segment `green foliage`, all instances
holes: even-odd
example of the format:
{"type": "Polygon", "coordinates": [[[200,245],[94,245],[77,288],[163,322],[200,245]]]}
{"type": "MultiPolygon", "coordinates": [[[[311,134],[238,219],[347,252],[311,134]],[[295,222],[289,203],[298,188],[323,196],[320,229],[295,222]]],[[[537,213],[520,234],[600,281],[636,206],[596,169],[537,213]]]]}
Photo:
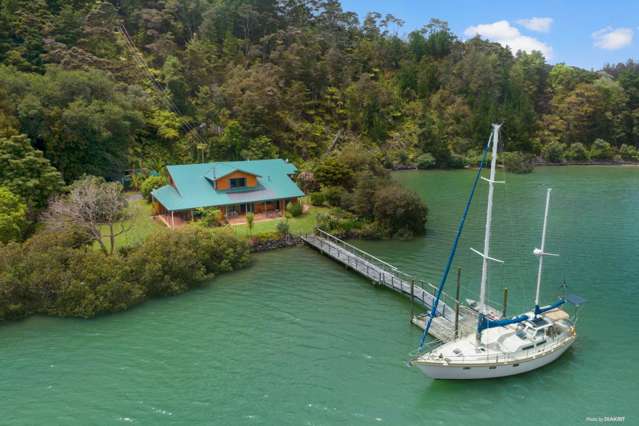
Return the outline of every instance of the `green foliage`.
{"type": "Polygon", "coordinates": [[[343,238],[356,237],[358,236],[357,232],[361,229],[363,222],[354,214],[339,208],[335,208],[326,213],[318,214],[317,217],[317,225],[319,228],[332,234],[343,238]]]}
{"type": "Polygon", "coordinates": [[[373,218],[374,199],[376,191],[382,186],[387,185],[388,181],[386,179],[377,177],[370,172],[362,172],[357,177],[357,182],[352,195],[350,206],[341,205],[344,207],[349,209],[361,217],[371,219],[373,218]]]}
{"type": "Polygon", "coordinates": [[[565,159],[566,145],[562,143],[558,142],[551,142],[543,148],[542,153],[542,157],[547,161],[553,163],[562,163],[565,159]]]}
{"type": "Polygon", "coordinates": [[[339,206],[346,193],[345,189],[341,187],[337,186],[330,186],[322,188],[321,192],[322,196],[326,203],[330,206],[339,206]]]}
{"type": "Polygon", "coordinates": [[[211,207],[204,208],[197,208],[195,212],[195,216],[199,218],[199,222],[205,226],[212,227],[221,226],[223,222],[223,215],[221,210],[217,208],[211,207]]]}
{"type": "Polygon", "coordinates": [[[250,212],[246,213],[246,220],[249,231],[249,234],[252,230],[254,225],[254,219],[255,217],[253,212],[250,212]]]}
{"type": "Polygon", "coordinates": [[[534,157],[529,154],[525,154],[519,151],[514,152],[503,152],[501,155],[501,159],[503,162],[505,170],[509,172],[521,174],[530,173],[534,170],[534,157]]]}
{"type": "Polygon", "coordinates": [[[428,169],[433,168],[436,164],[436,160],[434,156],[429,153],[425,153],[421,155],[416,159],[417,167],[419,169],[428,169]]]}
{"type": "Polygon", "coordinates": [[[573,161],[578,161],[578,162],[590,160],[590,154],[583,144],[578,142],[570,145],[569,149],[566,152],[566,159],[573,161]]]}
{"type": "Polygon", "coordinates": [[[278,222],[276,227],[277,233],[281,236],[285,236],[289,234],[289,229],[290,229],[289,225],[287,221],[282,220],[278,222]]]}
{"type": "Polygon", "coordinates": [[[320,185],[329,187],[336,186],[346,187],[352,185],[353,174],[353,170],[349,169],[347,165],[336,158],[330,157],[318,164],[314,170],[314,175],[316,180],[320,185]]]}
{"type": "Polygon", "coordinates": [[[466,164],[464,156],[461,155],[456,153],[450,153],[449,157],[447,161],[447,167],[455,169],[464,168],[466,164]]]}
{"type": "Polygon", "coordinates": [[[27,138],[23,135],[7,137],[0,137],[0,185],[4,186],[27,202],[29,208],[36,211],[45,207],[49,198],[62,189],[63,182],[60,174],[43,155],[41,151],[34,149],[27,138]]]}
{"type": "Polygon", "coordinates": [[[639,151],[635,146],[623,144],[619,149],[619,154],[622,159],[626,161],[639,161],[639,151]]]}
{"type": "Polygon", "coordinates": [[[313,206],[322,206],[325,204],[326,200],[325,193],[320,191],[316,191],[318,192],[314,192],[310,193],[310,201],[313,206]]]}
{"type": "Polygon", "coordinates": [[[602,139],[596,139],[593,144],[590,151],[590,157],[595,160],[612,160],[615,154],[613,147],[610,144],[610,143],[602,139]]]}
{"type": "Polygon", "coordinates": [[[134,144],[135,134],[143,128],[144,118],[140,110],[143,105],[136,105],[123,88],[117,85],[109,75],[98,70],[80,71],[70,71],[54,66],[48,67],[44,75],[17,72],[5,66],[0,66],[0,86],[5,88],[7,97],[11,103],[8,109],[19,121],[21,128],[38,148],[43,149],[45,155],[68,181],[85,174],[91,174],[111,178],[120,178],[128,164],[129,148],[134,144]]]}
{"type": "Polygon", "coordinates": [[[20,240],[27,221],[27,209],[26,205],[21,198],[14,194],[5,187],[0,186],[0,243],[6,243],[13,240],[20,240]]]}
{"type": "Polygon", "coordinates": [[[303,204],[300,202],[292,203],[294,202],[288,202],[286,206],[286,212],[292,217],[298,217],[302,215],[303,211],[303,204]]]}
{"type": "Polygon", "coordinates": [[[195,228],[190,228],[174,232],[164,231],[153,235],[139,246],[131,249],[124,255],[107,256],[86,246],[86,239],[81,232],[60,233],[47,231],[38,233],[24,244],[11,243],[0,247],[0,319],[15,319],[34,314],[41,314],[57,316],[88,317],[126,309],[141,302],[150,297],[178,294],[201,284],[202,280],[243,267],[248,261],[248,245],[231,234],[195,228]]]}
{"type": "MultiPolygon", "coordinates": [[[[127,169],[153,162],[172,163],[283,157],[296,162],[316,160],[318,186],[340,186],[352,191],[361,168],[349,160],[385,158],[386,167],[407,163],[423,152],[431,153],[439,167],[463,167],[484,144],[492,122],[504,122],[503,139],[508,151],[539,155],[549,143],[583,143],[588,150],[596,139],[607,139],[613,148],[639,145],[639,65],[633,61],[605,67],[604,72],[584,70],[564,64],[548,65],[541,53],[512,52],[499,44],[477,38],[459,40],[444,21],[434,19],[404,39],[388,30],[394,19],[373,12],[360,22],[334,0],[272,2],[238,1],[130,2],[48,1],[8,1],[0,19],[0,136],[24,132],[69,182],[87,173],[117,180],[127,169]],[[114,28],[123,22],[138,50],[134,52],[114,28]],[[138,51],[149,70],[141,68],[138,51]]],[[[431,158],[416,161],[422,167],[433,167],[431,158]]]]}
{"type": "Polygon", "coordinates": [[[145,199],[150,202],[151,200],[151,192],[158,188],[159,188],[167,184],[167,179],[163,176],[149,176],[141,183],[140,187],[140,191],[145,199]]]}
{"type": "Polygon", "coordinates": [[[381,187],[376,191],[373,201],[373,214],[375,219],[388,234],[392,236],[409,237],[416,235],[422,235],[425,231],[425,227],[428,210],[426,206],[416,193],[412,192],[397,184],[390,184],[381,187]]]}

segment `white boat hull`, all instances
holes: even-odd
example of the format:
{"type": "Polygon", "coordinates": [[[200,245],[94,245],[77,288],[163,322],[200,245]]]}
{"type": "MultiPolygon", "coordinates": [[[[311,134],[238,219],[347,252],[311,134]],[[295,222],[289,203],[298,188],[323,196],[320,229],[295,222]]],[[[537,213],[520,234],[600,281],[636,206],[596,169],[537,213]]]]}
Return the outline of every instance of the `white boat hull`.
{"type": "Polygon", "coordinates": [[[445,365],[433,363],[425,363],[415,362],[415,364],[424,374],[435,379],[486,379],[510,376],[525,373],[544,366],[556,360],[571,346],[575,339],[571,338],[563,345],[551,352],[537,357],[508,362],[509,363],[485,363],[464,364],[458,363],[445,365]]]}

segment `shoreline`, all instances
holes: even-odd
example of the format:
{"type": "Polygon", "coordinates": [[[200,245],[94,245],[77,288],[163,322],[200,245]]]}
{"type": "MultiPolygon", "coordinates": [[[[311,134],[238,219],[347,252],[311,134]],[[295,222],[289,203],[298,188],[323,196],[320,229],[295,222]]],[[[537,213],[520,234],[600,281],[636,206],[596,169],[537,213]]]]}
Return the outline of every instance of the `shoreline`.
{"type": "MultiPolygon", "coordinates": [[[[566,161],[558,163],[539,161],[535,161],[534,167],[543,167],[548,166],[552,167],[573,166],[605,166],[628,167],[639,167],[639,161],[617,161],[609,160],[603,161],[589,161],[585,162],[571,161],[566,161]]],[[[446,171],[456,170],[473,169],[477,168],[477,166],[467,165],[462,168],[439,168],[435,167],[426,169],[421,169],[416,166],[403,165],[394,168],[389,171],[393,172],[412,171],[416,170],[423,171],[441,170],[446,171]]],[[[499,168],[503,168],[503,165],[498,165],[499,168]]]]}

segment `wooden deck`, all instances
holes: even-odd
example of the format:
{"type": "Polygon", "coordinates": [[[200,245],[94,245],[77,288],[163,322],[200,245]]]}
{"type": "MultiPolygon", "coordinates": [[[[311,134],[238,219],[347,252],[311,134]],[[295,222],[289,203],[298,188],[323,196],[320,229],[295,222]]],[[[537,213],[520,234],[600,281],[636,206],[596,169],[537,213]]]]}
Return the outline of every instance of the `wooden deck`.
{"type": "MultiPolygon", "coordinates": [[[[394,266],[323,231],[318,230],[315,234],[306,235],[301,238],[309,245],[370,280],[375,284],[384,286],[403,295],[407,296],[430,312],[436,292],[436,287],[430,283],[419,280],[399,270],[394,266]]],[[[436,315],[429,330],[431,335],[441,341],[446,342],[454,339],[455,319],[455,299],[443,291],[439,302],[436,315]]],[[[466,306],[460,306],[459,323],[459,335],[466,335],[473,332],[477,323],[477,312],[466,306]]],[[[421,315],[413,317],[412,323],[423,329],[426,316],[421,315]]]]}

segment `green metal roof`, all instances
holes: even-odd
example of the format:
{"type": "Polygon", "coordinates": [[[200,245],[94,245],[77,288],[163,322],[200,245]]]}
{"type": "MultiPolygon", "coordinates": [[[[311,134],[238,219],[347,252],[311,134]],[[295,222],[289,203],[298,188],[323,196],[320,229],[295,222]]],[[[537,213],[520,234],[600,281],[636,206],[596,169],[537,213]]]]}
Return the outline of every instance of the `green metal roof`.
{"type": "Polygon", "coordinates": [[[169,165],[167,169],[175,184],[176,188],[170,185],[166,185],[153,191],[151,195],[169,211],[186,210],[201,207],[221,206],[252,202],[257,202],[304,196],[302,192],[288,175],[296,172],[297,168],[292,164],[280,159],[257,160],[226,162],[219,162],[183,165],[169,165]],[[247,188],[223,190],[215,190],[210,181],[238,170],[246,172],[257,176],[258,185],[254,188],[247,188]]]}

